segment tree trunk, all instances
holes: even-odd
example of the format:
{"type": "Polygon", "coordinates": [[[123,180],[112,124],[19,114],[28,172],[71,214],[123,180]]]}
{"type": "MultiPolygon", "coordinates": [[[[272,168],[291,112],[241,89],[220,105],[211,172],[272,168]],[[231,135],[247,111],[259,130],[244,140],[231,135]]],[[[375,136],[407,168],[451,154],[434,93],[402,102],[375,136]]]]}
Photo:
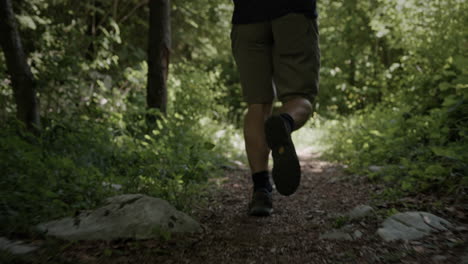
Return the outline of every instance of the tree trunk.
{"type": "Polygon", "coordinates": [[[89,39],[89,43],[86,54],[85,53],[85,58],[90,61],[94,60],[96,56],[96,46],[95,42],[97,37],[100,35],[100,31],[98,29],[99,25],[101,25],[103,18],[102,10],[104,9],[102,2],[94,0],[89,5],[90,7],[88,8],[89,12],[86,34],[89,39]]]}
{"type": "Polygon", "coordinates": [[[164,115],[167,111],[167,84],[166,86],[169,68],[169,64],[171,40],[170,11],[170,0],[149,0],[149,6],[150,10],[149,25],[148,66],[147,95],[147,104],[149,108],[155,108],[160,110],[164,115]]]}
{"type": "Polygon", "coordinates": [[[10,0],[0,0],[0,44],[4,52],[8,71],[11,77],[15,100],[17,107],[17,117],[20,121],[24,122],[29,130],[34,131],[40,127],[39,110],[39,104],[36,97],[36,90],[34,78],[32,74],[25,55],[18,30],[16,24],[11,2],[10,0]]]}

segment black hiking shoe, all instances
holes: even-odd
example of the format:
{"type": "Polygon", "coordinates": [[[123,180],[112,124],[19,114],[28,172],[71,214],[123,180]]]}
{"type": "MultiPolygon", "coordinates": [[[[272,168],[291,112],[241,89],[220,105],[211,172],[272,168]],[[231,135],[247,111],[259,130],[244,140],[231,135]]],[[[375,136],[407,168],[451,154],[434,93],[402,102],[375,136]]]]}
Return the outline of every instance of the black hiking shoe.
{"type": "Polygon", "coordinates": [[[265,131],[267,144],[272,149],[273,163],[272,178],[279,193],[286,196],[293,194],[297,189],[299,185],[301,176],[301,170],[298,158],[290,134],[290,130],[281,116],[275,115],[267,119],[265,123],[265,131]]]}
{"type": "Polygon", "coordinates": [[[273,210],[272,205],[272,193],[265,189],[259,189],[259,190],[253,192],[252,200],[249,205],[249,212],[248,210],[249,215],[254,216],[270,216],[273,210]]]}

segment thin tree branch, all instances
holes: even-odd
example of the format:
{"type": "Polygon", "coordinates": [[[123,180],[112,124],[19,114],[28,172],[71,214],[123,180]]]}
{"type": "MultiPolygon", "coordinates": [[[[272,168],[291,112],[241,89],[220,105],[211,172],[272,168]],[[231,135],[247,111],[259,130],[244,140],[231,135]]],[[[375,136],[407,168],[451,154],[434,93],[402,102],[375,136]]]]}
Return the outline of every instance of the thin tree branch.
{"type": "Polygon", "coordinates": [[[126,15],[119,20],[118,23],[122,23],[130,17],[135,11],[144,6],[148,4],[148,0],[144,0],[137,5],[126,15]]]}

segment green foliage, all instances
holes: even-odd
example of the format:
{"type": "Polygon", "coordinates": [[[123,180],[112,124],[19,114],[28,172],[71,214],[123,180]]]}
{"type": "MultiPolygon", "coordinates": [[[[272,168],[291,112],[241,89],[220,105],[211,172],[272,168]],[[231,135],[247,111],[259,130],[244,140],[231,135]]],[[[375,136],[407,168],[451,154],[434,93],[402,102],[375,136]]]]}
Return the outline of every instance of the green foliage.
{"type": "MultiPolygon", "coordinates": [[[[96,206],[102,198],[120,192],[135,192],[148,194],[166,199],[178,208],[186,210],[194,203],[198,203],[209,178],[216,175],[232,148],[229,138],[235,132],[229,124],[224,123],[233,111],[224,102],[233,89],[228,84],[233,77],[227,78],[223,72],[233,72],[234,65],[230,56],[228,32],[232,5],[214,0],[193,1],[179,0],[172,2],[173,43],[169,84],[169,114],[165,117],[146,109],[146,54],[148,19],[148,8],[145,2],[135,0],[121,1],[88,0],[76,2],[64,0],[51,1],[34,0],[13,2],[25,50],[33,73],[38,83],[43,131],[39,138],[23,134],[14,118],[15,109],[10,79],[6,72],[4,55],[0,54],[0,118],[2,125],[0,144],[0,169],[3,174],[0,183],[0,199],[1,231],[6,232],[27,231],[29,225],[45,220],[73,213],[77,210],[96,206]],[[150,115],[158,117],[156,124],[149,124],[146,118],[150,115]],[[122,184],[121,191],[114,190],[109,183],[122,184]]],[[[232,98],[228,105],[235,105],[240,101],[232,98]]]]}
{"type": "Polygon", "coordinates": [[[332,223],[332,227],[336,229],[339,229],[346,225],[350,220],[351,219],[347,216],[337,216],[332,223]]]}
{"type": "Polygon", "coordinates": [[[200,0],[196,1],[180,0],[172,0],[172,24],[174,48],[176,50],[175,55],[177,59],[184,59],[203,62],[230,56],[230,51],[229,30],[231,26],[230,20],[232,13],[233,5],[229,1],[211,0],[200,0]]]}
{"type": "MultiPolygon", "coordinates": [[[[107,110],[120,111],[129,107],[125,100],[128,93],[136,92],[140,95],[144,90],[146,82],[130,80],[122,72],[138,71],[147,67],[141,64],[146,60],[147,35],[148,23],[148,8],[145,2],[135,0],[122,2],[117,1],[89,0],[76,2],[64,0],[54,1],[33,0],[15,2],[14,5],[24,46],[29,59],[33,74],[38,82],[41,116],[47,118],[52,114],[65,114],[88,106],[100,105],[107,110]]],[[[231,63],[221,63],[225,61],[231,61],[229,43],[230,13],[233,5],[226,3],[221,3],[217,0],[190,1],[179,0],[172,2],[173,43],[171,61],[178,65],[189,63],[192,68],[218,75],[217,79],[222,81],[220,65],[229,70],[235,66],[231,63]]],[[[11,88],[1,54],[0,59],[0,118],[4,121],[14,110],[11,88]]],[[[222,83],[217,87],[216,93],[222,88],[222,83]]],[[[145,81],[147,76],[137,76],[145,81]]],[[[224,91],[232,87],[223,86],[224,91]]]]}
{"type": "MultiPolygon", "coordinates": [[[[423,191],[438,191],[446,193],[457,193],[468,186],[468,141],[467,137],[468,131],[468,82],[466,36],[468,35],[466,13],[468,9],[464,1],[414,1],[374,1],[374,6],[365,13],[370,18],[367,22],[378,45],[384,42],[390,60],[382,64],[382,68],[374,69],[380,78],[375,79],[375,75],[369,75],[376,83],[380,96],[378,100],[371,101],[360,111],[355,111],[349,116],[340,118],[327,124],[329,131],[328,140],[334,144],[328,152],[329,157],[349,164],[351,171],[368,174],[372,178],[381,179],[391,184],[394,192],[423,191]],[[382,170],[369,171],[369,165],[380,165],[382,170]]],[[[359,88],[367,94],[365,84],[360,84],[359,88]]],[[[365,45],[372,45],[366,41],[365,45]]]]}
{"type": "Polygon", "coordinates": [[[332,117],[336,114],[349,114],[356,110],[363,109],[366,105],[379,102],[385,87],[385,69],[395,58],[391,57],[398,52],[389,48],[385,39],[380,39],[378,34],[371,26],[373,15],[377,10],[379,6],[373,1],[342,0],[336,1],[318,1],[319,14],[320,40],[322,60],[320,87],[320,92],[316,108],[322,116],[332,117]]]}
{"type": "Polygon", "coordinates": [[[98,113],[98,118],[83,115],[71,120],[52,120],[39,138],[17,133],[18,128],[12,125],[4,126],[1,131],[0,151],[2,178],[0,182],[0,209],[2,217],[1,230],[24,230],[30,224],[72,213],[77,210],[94,207],[105,197],[120,192],[113,189],[108,183],[117,183],[123,186],[121,191],[127,193],[144,193],[167,200],[180,209],[187,209],[203,195],[203,190],[208,178],[215,176],[224,159],[219,153],[223,139],[216,140],[207,136],[210,124],[177,113],[158,120],[155,129],[148,130],[145,118],[146,113],[142,112],[139,121],[125,122],[125,117],[108,113],[98,113]]]}
{"type": "Polygon", "coordinates": [[[329,124],[329,131],[333,131],[329,139],[334,141],[333,147],[328,153],[330,157],[349,164],[351,171],[369,173],[368,168],[372,165],[384,166],[381,171],[370,173],[371,178],[377,177],[395,185],[405,191],[436,190],[444,192],[452,192],[458,188],[462,188],[468,186],[468,157],[466,153],[468,147],[467,132],[468,122],[462,114],[468,110],[468,98],[464,97],[464,102],[458,106],[458,115],[450,108],[434,109],[427,115],[410,115],[407,109],[380,107],[368,112],[359,113],[348,119],[339,120],[329,124]]]}
{"type": "MultiPolygon", "coordinates": [[[[110,1],[85,1],[74,4],[69,1],[57,1],[49,2],[37,0],[16,3],[15,7],[26,50],[29,54],[32,70],[39,84],[44,130],[40,138],[19,134],[17,125],[11,125],[14,118],[14,107],[9,79],[5,74],[4,64],[0,62],[0,105],[2,109],[0,117],[6,124],[2,126],[0,155],[2,176],[0,196],[1,230],[8,231],[26,230],[30,224],[72,213],[76,210],[93,207],[104,197],[116,193],[108,183],[117,183],[123,186],[122,192],[135,192],[148,194],[166,199],[180,209],[188,209],[202,195],[208,178],[215,175],[225,158],[218,153],[228,153],[230,129],[212,120],[222,121],[228,111],[217,102],[222,90],[227,89],[221,80],[219,66],[195,67],[195,63],[174,63],[171,69],[169,96],[170,114],[166,117],[159,117],[157,124],[148,126],[145,96],[147,67],[143,48],[146,44],[146,34],[142,39],[140,26],[147,27],[147,8],[134,1],[128,1],[127,5],[135,7],[134,12],[143,15],[143,21],[138,15],[124,14],[113,9],[110,1]],[[224,133],[216,134],[221,128],[224,133]],[[89,31],[92,25],[94,32],[89,31]]],[[[215,23],[230,7],[212,5],[194,17],[182,17],[179,12],[192,10],[195,6],[175,2],[174,21],[176,30],[186,30],[185,38],[175,39],[175,61],[183,60],[182,49],[187,57],[217,56],[216,48],[228,39],[215,39],[212,45],[208,34],[216,34],[204,26],[201,33],[192,31],[183,24],[190,20],[190,24],[215,23]],[[206,49],[196,49],[192,44],[206,44],[206,49]],[[204,20],[209,15],[210,21],[204,20]]],[[[217,31],[225,30],[220,24],[217,31]]],[[[225,55],[227,49],[219,49],[225,55]]],[[[2,53],[0,61],[5,61],[2,53]]]]}
{"type": "MultiPolygon", "coordinates": [[[[230,54],[229,35],[232,4],[221,0],[172,0],[173,42],[169,83],[169,113],[166,118],[145,109],[148,8],[144,1],[66,0],[14,1],[14,7],[25,49],[38,86],[44,132],[39,138],[23,134],[14,120],[15,108],[10,78],[6,73],[5,58],[0,54],[0,170],[3,174],[0,183],[0,200],[1,230],[25,230],[28,225],[94,206],[105,196],[116,193],[107,183],[117,183],[123,186],[122,192],[141,192],[164,198],[182,209],[187,209],[200,195],[209,177],[215,175],[224,158],[232,154],[234,147],[229,140],[239,125],[245,109],[240,93],[239,79],[234,62],[230,54]],[[148,124],[148,115],[157,116],[157,123],[148,124]]],[[[467,3],[461,0],[433,1],[412,0],[404,1],[318,0],[322,55],[321,90],[315,109],[324,117],[337,120],[324,123],[329,132],[323,134],[332,146],[327,156],[350,165],[349,170],[391,183],[387,197],[404,192],[437,190],[451,194],[467,186],[468,106],[467,3]],[[382,166],[381,170],[370,172],[369,165],[382,166]]],[[[295,136],[315,141],[319,135],[308,135],[305,129],[295,136]]]]}
{"type": "MultiPolygon", "coordinates": [[[[410,105],[418,103],[421,107],[425,107],[433,101],[440,100],[444,94],[438,94],[438,88],[444,75],[441,71],[450,59],[460,65],[466,65],[467,19],[465,13],[468,8],[465,1],[454,0],[444,1],[385,1],[381,0],[367,1],[318,1],[322,54],[321,89],[317,108],[322,116],[331,116],[335,113],[342,114],[350,114],[367,106],[389,100],[393,103],[403,100],[410,105]]],[[[450,70],[453,78],[461,72],[450,70]]],[[[458,82],[468,82],[464,77],[458,82]]]]}
{"type": "MultiPolygon", "coordinates": [[[[65,133],[65,127],[56,127],[44,133],[43,138],[35,138],[31,135],[17,134],[18,126],[2,126],[0,145],[0,158],[2,162],[0,166],[2,173],[0,197],[1,202],[0,209],[2,217],[1,229],[11,231],[25,228],[26,224],[37,222],[46,218],[54,218],[66,212],[93,206],[106,192],[102,186],[102,181],[107,178],[100,169],[89,161],[100,163],[99,154],[93,151],[100,145],[94,145],[102,140],[102,134],[97,131],[89,131],[81,135],[77,132],[65,133]],[[91,145],[92,149],[86,150],[91,145]]],[[[105,142],[101,142],[101,150],[105,150],[105,142]]]]}

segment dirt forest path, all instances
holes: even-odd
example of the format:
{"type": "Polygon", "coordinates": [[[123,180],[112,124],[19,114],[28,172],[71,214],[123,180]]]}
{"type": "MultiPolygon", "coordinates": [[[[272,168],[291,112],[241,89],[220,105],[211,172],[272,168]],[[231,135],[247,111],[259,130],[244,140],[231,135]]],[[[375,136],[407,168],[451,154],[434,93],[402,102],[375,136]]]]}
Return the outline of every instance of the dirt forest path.
{"type": "MultiPolygon", "coordinates": [[[[113,242],[109,244],[81,243],[64,252],[61,258],[71,260],[71,263],[237,263],[243,264],[258,263],[411,263],[457,263],[465,245],[460,245],[460,241],[452,243],[445,235],[433,236],[429,239],[406,243],[400,242],[384,243],[375,233],[383,217],[376,213],[369,217],[356,221],[345,220],[342,216],[357,205],[369,204],[373,193],[378,192],[380,187],[370,183],[364,177],[351,177],[345,174],[341,166],[318,160],[318,154],[300,154],[303,173],[302,183],[297,193],[289,197],[274,194],[274,214],[270,217],[251,217],[247,215],[247,204],[251,195],[249,172],[245,169],[239,168],[227,170],[220,191],[214,193],[206,207],[200,207],[195,214],[204,228],[204,233],[187,237],[175,238],[162,242],[151,241],[135,242],[113,242]],[[361,238],[351,241],[325,240],[320,238],[321,234],[344,225],[350,225],[361,233],[361,238]]],[[[378,209],[379,205],[371,204],[378,209]]]]}
{"type": "MultiPolygon", "coordinates": [[[[327,223],[331,218],[347,211],[357,205],[367,203],[368,195],[365,184],[358,184],[351,182],[342,182],[344,176],[340,167],[332,164],[315,159],[314,155],[310,156],[302,155],[301,162],[303,173],[301,185],[297,193],[288,197],[282,196],[275,192],[274,197],[274,212],[271,217],[263,218],[251,217],[247,215],[247,204],[251,195],[250,184],[248,171],[233,171],[228,174],[229,179],[225,184],[225,192],[220,194],[217,203],[207,213],[203,222],[211,222],[209,238],[198,245],[197,253],[190,256],[191,261],[209,263],[326,263],[336,257],[344,256],[349,253],[338,249],[339,245],[335,243],[336,247],[319,239],[320,233],[326,231],[327,223]]],[[[344,242],[343,246],[347,247],[348,242],[344,242]]]]}

